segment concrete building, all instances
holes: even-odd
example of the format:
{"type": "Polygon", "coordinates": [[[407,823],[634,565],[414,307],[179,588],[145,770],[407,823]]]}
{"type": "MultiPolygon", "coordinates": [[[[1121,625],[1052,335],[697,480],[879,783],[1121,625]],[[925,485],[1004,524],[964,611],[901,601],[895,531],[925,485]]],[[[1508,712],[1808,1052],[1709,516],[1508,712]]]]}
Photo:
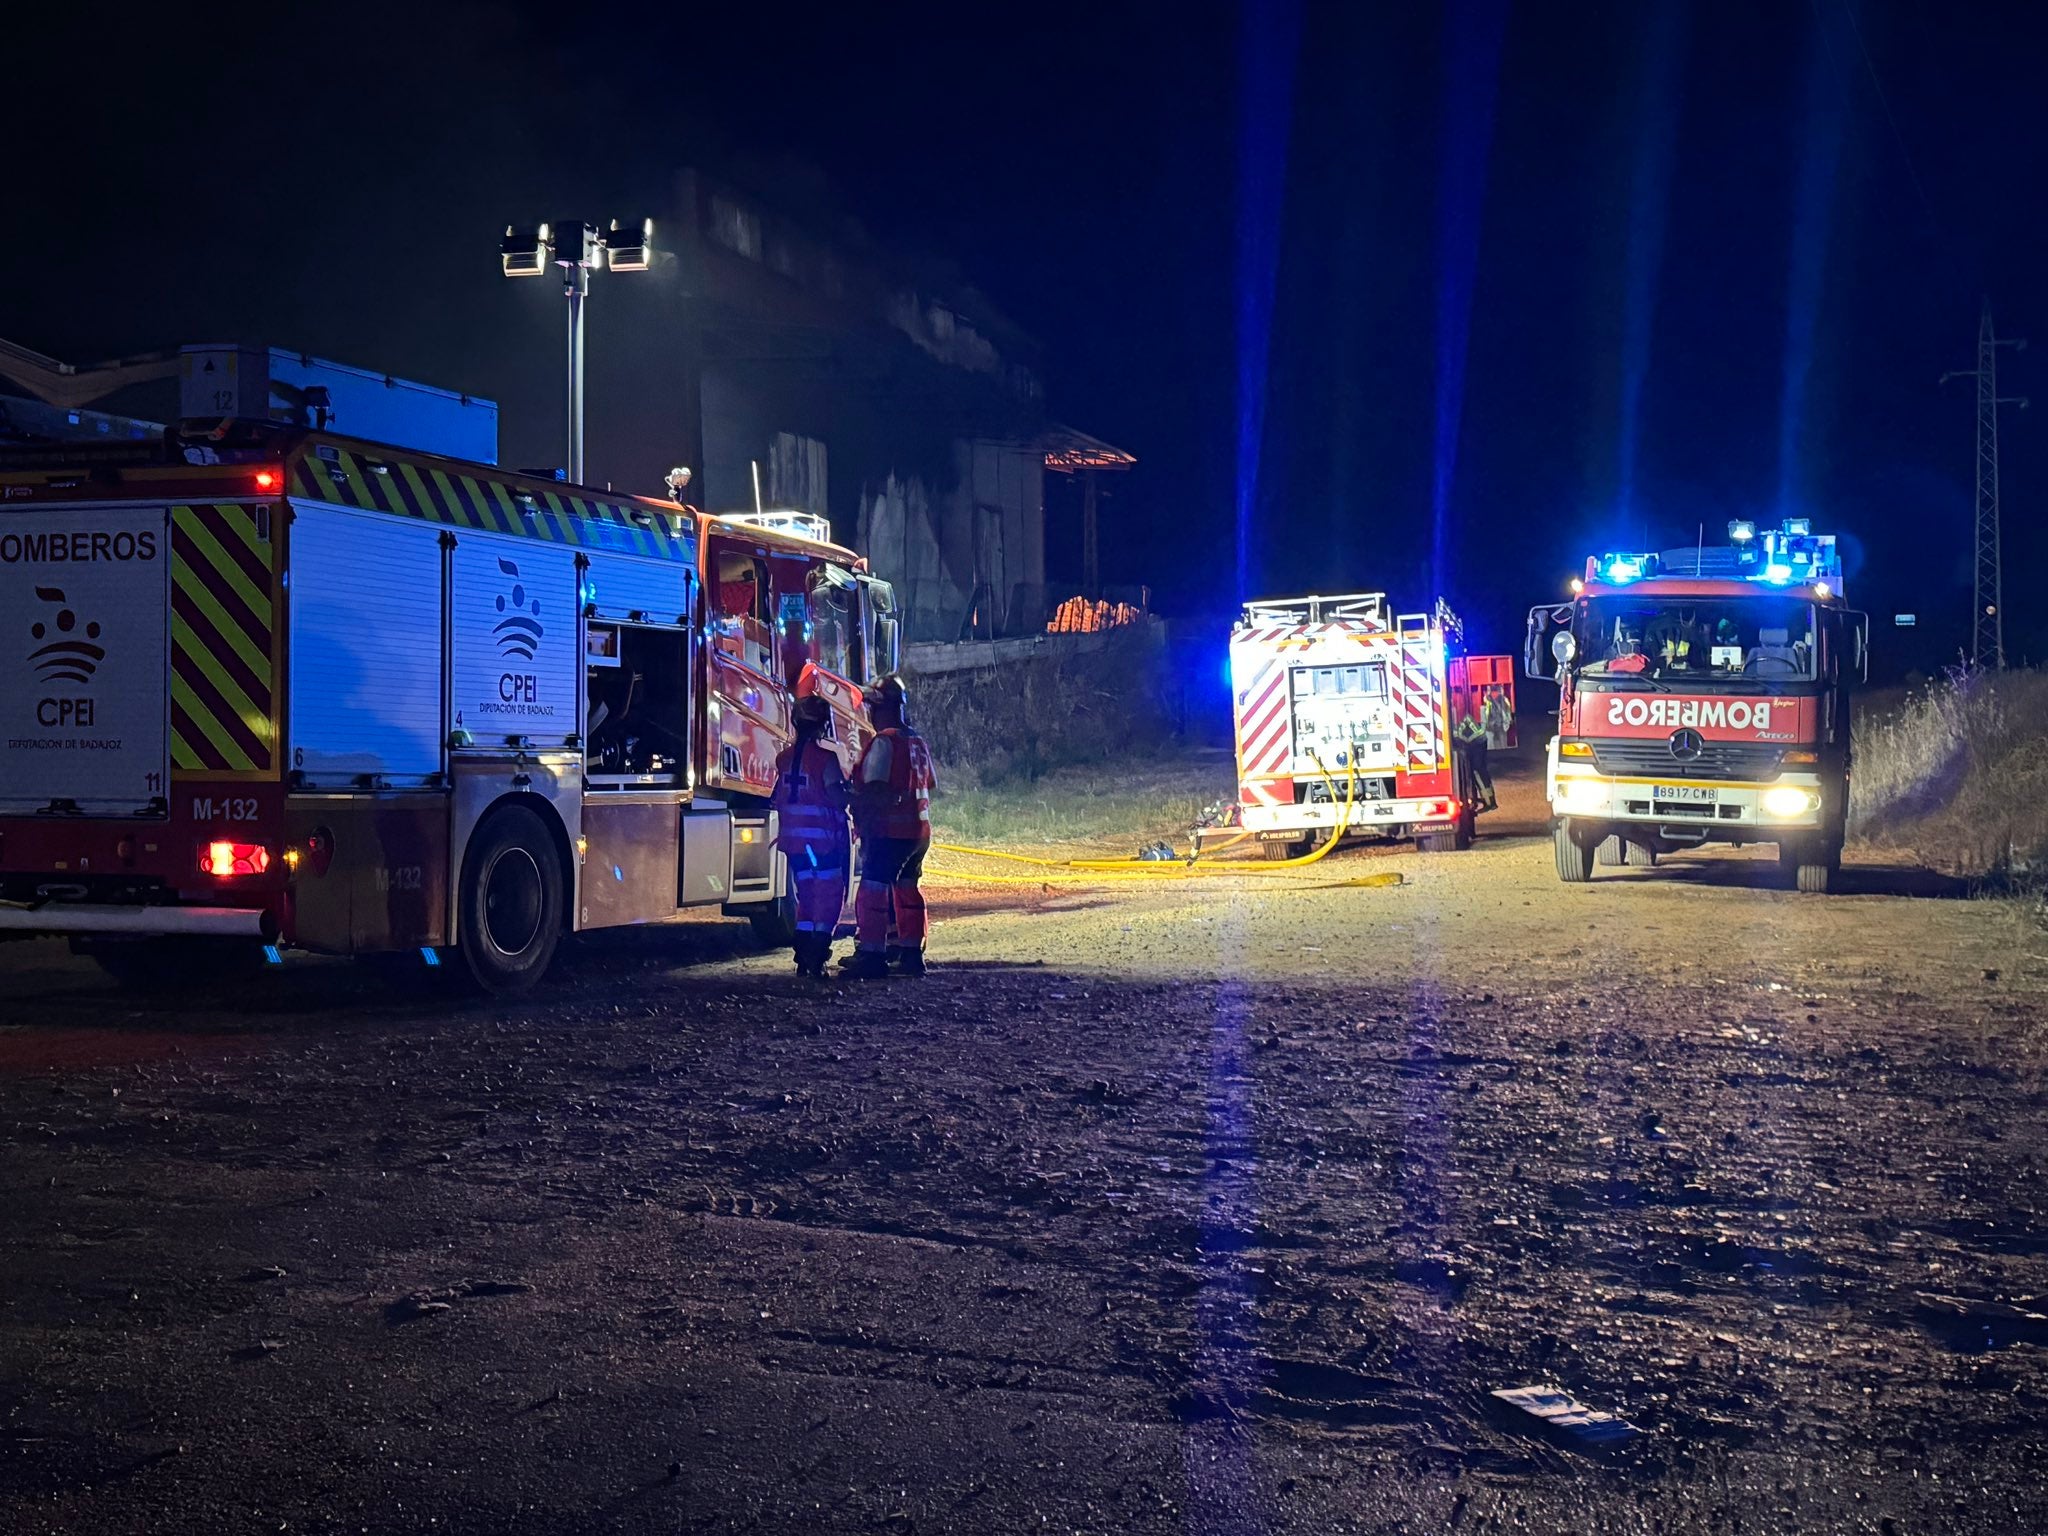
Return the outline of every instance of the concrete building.
{"type": "MultiPolygon", "coordinates": [[[[1090,474],[1129,467],[1132,456],[1048,418],[1036,344],[954,272],[882,249],[848,224],[821,235],[730,186],[694,172],[679,177],[673,211],[655,217],[659,258],[653,272],[603,284],[592,307],[590,461],[626,484],[659,485],[663,458],[693,467],[692,499],[714,511],[752,506],[757,472],[762,503],[820,513],[897,588],[907,639],[924,641],[1020,634],[1042,629],[1047,611],[1046,473],[1090,474]]],[[[1090,548],[1057,552],[1052,567],[1080,576],[1052,601],[1093,580],[1090,548]]]]}

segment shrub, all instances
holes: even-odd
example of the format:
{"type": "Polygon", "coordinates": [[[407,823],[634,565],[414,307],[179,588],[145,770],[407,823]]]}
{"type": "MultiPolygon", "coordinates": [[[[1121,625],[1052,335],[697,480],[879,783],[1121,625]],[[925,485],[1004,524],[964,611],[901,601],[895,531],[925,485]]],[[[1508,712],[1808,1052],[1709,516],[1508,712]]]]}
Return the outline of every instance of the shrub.
{"type": "Polygon", "coordinates": [[[941,776],[950,786],[965,789],[1020,780],[1034,781],[1055,768],[1105,761],[1119,754],[1157,747],[1173,734],[1175,703],[1165,663],[1165,644],[1157,625],[1111,633],[1098,649],[1059,652],[991,668],[912,678],[913,707],[918,726],[929,742],[941,776]]]}
{"type": "Polygon", "coordinates": [[[1854,728],[1855,755],[1850,830],[1872,843],[1910,847],[1937,866],[1972,877],[2024,874],[2048,855],[2048,675],[2032,669],[1993,673],[1960,667],[1908,694],[1899,705],[1857,717],[1854,728]]]}

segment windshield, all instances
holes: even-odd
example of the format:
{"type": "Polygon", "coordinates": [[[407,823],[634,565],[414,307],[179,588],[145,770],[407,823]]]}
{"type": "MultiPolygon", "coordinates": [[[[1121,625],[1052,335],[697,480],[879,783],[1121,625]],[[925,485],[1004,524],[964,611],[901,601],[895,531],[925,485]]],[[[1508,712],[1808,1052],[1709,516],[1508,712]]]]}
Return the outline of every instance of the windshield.
{"type": "Polygon", "coordinates": [[[1793,598],[1698,599],[1645,593],[1640,596],[1595,598],[1582,604],[1576,634],[1587,676],[1644,676],[1665,681],[1802,680],[1816,676],[1815,622],[1812,604],[1793,598]]]}

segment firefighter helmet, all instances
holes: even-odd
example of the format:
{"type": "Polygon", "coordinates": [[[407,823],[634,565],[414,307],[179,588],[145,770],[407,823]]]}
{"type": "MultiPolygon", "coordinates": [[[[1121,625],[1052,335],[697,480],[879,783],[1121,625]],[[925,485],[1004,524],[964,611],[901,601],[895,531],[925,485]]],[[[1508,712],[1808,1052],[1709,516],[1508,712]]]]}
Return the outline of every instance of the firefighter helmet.
{"type": "Polygon", "coordinates": [[[886,711],[894,713],[902,723],[908,723],[908,708],[907,691],[901,677],[896,674],[888,674],[867,691],[866,701],[870,712],[886,711]]]}
{"type": "Polygon", "coordinates": [[[792,711],[792,720],[797,727],[820,731],[830,722],[831,710],[827,701],[821,695],[811,694],[801,697],[796,701],[792,711]]]}

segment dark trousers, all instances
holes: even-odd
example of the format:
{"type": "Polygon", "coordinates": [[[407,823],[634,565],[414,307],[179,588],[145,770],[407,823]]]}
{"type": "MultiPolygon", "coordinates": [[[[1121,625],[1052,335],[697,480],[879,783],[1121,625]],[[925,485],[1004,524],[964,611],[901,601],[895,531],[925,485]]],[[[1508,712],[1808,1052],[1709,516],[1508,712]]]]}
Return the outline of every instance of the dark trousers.
{"type": "Polygon", "coordinates": [[[923,949],[929,924],[919,882],[930,843],[929,836],[915,839],[872,837],[862,839],[860,881],[856,897],[856,937],[859,950],[881,953],[889,946],[892,917],[896,943],[910,949],[923,949]]]}

